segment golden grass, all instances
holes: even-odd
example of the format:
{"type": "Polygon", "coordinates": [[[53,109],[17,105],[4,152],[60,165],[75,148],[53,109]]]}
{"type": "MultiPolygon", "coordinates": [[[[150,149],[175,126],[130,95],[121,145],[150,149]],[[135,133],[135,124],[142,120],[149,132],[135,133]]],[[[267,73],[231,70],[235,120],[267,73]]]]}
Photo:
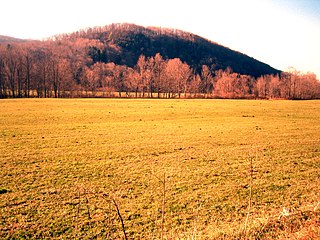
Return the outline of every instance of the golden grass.
{"type": "Polygon", "coordinates": [[[266,101],[222,100],[72,99],[17,99],[19,100],[0,100],[0,238],[104,238],[108,239],[125,238],[115,206],[115,202],[119,209],[128,238],[143,239],[249,239],[292,238],[305,239],[319,237],[319,208],[314,209],[320,200],[320,101],[266,101]],[[248,209],[250,187],[252,187],[252,203],[246,233],[244,227],[248,209]],[[253,180],[250,176],[250,158],[253,158],[253,180]],[[288,216],[282,212],[288,208],[288,216]]]}

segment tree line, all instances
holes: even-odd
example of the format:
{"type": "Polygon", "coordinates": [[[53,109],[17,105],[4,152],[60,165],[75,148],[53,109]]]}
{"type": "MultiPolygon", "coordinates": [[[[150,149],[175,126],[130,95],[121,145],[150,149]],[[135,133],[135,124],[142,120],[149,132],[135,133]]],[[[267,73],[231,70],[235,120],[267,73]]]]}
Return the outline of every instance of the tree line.
{"type": "Polygon", "coordinates": [[[231,68],[217,70],[212,66],[202,65],[202,69],[192,69],[186,62],[182,62],[179,58],[165,59],[158,53],[153,56],[148,57],[141,55],[133,67],[126,66],[104,61],[104,55],[102,43],[97,40],[78,37],[71,40],[58,39],[43,41],[0,45],[0,98],[41,97],[45,98],[52,97],[115,97],[158,98],[260,98],[267,99],[271,98],[292,99],[320,99],[320,82],[316,79],[316,75],[312,73],[302,73],[294,69],[275,75],[265,75],[257,78],[233,72],[231,68]]]}

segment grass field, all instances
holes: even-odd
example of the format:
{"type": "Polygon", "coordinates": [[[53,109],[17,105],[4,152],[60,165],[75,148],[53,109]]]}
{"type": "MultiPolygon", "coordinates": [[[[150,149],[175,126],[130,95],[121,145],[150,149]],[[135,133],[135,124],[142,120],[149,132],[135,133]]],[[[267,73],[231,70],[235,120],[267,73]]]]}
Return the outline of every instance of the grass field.
{"type": "Polygon", "coordinates": [[[235,100],[153,100],[105,99],[18,99],[20,100],[0,100],[0,238],[34,238],[87,239],[91,238],[114,239],[128,238],[141,239],[277,239],[283,238],[304,239],[320,237],[319,207],[320,197],[320,101],[257,101],[235,100]]]}

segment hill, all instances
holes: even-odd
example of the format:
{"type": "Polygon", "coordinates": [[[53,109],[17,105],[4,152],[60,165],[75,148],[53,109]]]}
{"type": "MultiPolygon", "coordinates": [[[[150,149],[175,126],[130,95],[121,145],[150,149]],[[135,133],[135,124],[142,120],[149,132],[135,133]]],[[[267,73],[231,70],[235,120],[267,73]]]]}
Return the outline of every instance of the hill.
{"type": "Polygon", "coordinates": [[[148,57],[153,56],[159,52],[165,59],[180,58],[183,62],[187,62],[193,69],[200,71],[202,65],[210,66],[212,70],[225,69],[230,66],[233,71],[242,74],[250,75],[256,77],[263,75],[280,73],[280,71],[266,64],[244,54],[233,50],[201,37],[190,33],[175,29],[166,29],[158,27],[144,27],[131,24],[114,24],[101,27],[90,28],[66,35],[58,36],[61,38],[69,38],[73,39],[80,38],[99,40],[104,46],[104,50],[92,49],[91,56],[95,61],[112,62],[132,67],[136,64],[138,57],[142,54],[148,57]]]}
{"type": "Polygon", "coordinates": [[[320,86],[314,74],[285,73],[242,53],[235,51],[199,36],[179,30],[151,27],[147,28],[131,24],[113,24],[102,27],[91,28],[68,34],[57,35],[44,41],[33,41],[4,37],[0,43],[0,98],[14,97],[116,97],[144,97],[173,98],[178,97],[209,98],[268,98],[309,99],[320,98],[320,86]]]}
{"type": "Polygon", "coordinates": [[[30,41],[30,40],[16,38],[8,36],[0,35],[0,44],[3,43],[1,44],[8,43],[18,43],[30,41]]]}
{"type": "MultiPolygon", "coordinates": [[[[132,24],[112,24],[107,26],[90,28],[67,34],[56,35],[52,39],[59,40],[70,40],[75,41],[78,39],[84,39],[97,40],[102,44],[102,48],[92,47],[89,56],[96,62],[112,62],[116,64],[132,67],[136,64],[140,55],[144,55],[147,57],[155,56],[159,52],[164,59],[180,58],[184,62],[200,73],[202,65],[206,65],[210,67],[212,71],[229,67],[235,72],[256,77],[269,74],[278,74],[281,72],[267,64],[257,60],[244,54],[194,34],[175,29],[170,29],[158,27],[144,27],[132,24]]],[[[0,35],[0,44],[18,43],[33,41],[0,35]]]]}

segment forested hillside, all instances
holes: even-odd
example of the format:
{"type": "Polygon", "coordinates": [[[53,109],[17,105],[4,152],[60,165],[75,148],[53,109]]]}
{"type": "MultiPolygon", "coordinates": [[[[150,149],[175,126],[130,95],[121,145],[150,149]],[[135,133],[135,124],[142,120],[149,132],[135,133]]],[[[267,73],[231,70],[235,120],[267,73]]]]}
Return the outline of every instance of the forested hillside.
{"type": "Polygon", "coordinates": [[[71,34],[62,36],[57,36],[57,38],[64,38],[75,39],[80,38],[100,40],[104,47],[100,52],[98,49],[93,49],[92,55],[95,60],[110,62],[117,64],[126,65],[133,68],[141,54],[150,57],[154,56],[159,53],[166,59],[180,58],[182,62],[186,62],[191,67],[199,72],[201,69],[202,65],[207,65],[214,70],[225,69],[228,67],[232,68],[237,73],[250,75],[256,77],[267,74],[276,74],[281,72],[265,64],[245,55],[193,34],[174,29],[155,28],[146,28],[130,24],[115,24],[102,27],[97,27],[93,29],[89,29],[71,34]]]}
{"type": "Polygon", "coordinates": [[[61,34],[44,41],[29,41],[17,42],[10,38],[0,44],[0,98],[13,97],[155,97],[163,98],[188,97],[251,98],[278,98],[303,99],[320,98],[320,86],[314,74],[302,74],[294,69],[288,73],[282,72],[252,58],[190,33],[174,29],[152,28],[146,28],[130,24],[113,24],[108,26],[91,28],[68,34],[61,34]]]}

